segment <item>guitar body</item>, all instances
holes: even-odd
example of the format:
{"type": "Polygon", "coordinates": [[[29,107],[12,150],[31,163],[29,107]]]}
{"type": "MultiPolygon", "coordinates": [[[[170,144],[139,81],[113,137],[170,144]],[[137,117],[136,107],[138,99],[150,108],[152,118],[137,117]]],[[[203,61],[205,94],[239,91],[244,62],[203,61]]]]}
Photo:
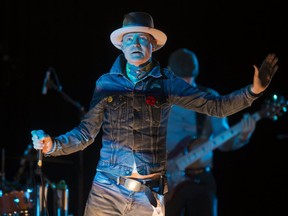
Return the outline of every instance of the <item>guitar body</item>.
{"type": "MultiPolygon", "coordinates": [[[[168,186],[169,192],[164,196],[167,201],[171,199],[174,193],[178,188],[179,187],[181,187],[181,183],[188,179],[185,174],[185,169],[182,169],[178,166],[176,161],[184,157],[189,152],[193,149],[195,149],[199,148],[204,141],[207,141],[207,139],[201,139],[185,138],[181,141],[177,145],[169,155],[168,157],[167,166],[167,174],[166,172],[168,182],[168,186]],[[186,142],[185,144],[182,142],[186,142]]],[[[196,160],[196,162],[187,167],[188,168],[192,168],[196,166],[196,168],[198,163],[196,160]]]]}

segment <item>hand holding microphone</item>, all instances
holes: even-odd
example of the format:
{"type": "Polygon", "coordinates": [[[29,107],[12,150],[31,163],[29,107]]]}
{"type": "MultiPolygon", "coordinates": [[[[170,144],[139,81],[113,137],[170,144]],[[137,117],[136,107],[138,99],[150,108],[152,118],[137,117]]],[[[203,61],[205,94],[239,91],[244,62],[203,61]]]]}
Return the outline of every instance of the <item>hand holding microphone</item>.
{"type": "Polygon", "coordinates": [[[38,150],[38,154],[37,156],[38,161],[37,163],[38,167],[42,167],[42,164],[43,156],[42,152],[45,153],[49,152],[52,148],[52,138],[48,135],[42,130],[35,130],[31,131],[33,145],[34,149],[38,150]]]}

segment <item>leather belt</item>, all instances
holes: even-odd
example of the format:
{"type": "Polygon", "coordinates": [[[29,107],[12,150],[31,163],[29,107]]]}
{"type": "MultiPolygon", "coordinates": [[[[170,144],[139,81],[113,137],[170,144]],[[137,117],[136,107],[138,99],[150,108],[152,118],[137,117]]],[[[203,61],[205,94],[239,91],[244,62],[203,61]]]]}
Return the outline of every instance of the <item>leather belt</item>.
{"type": "Polygon", "coordinates": [[[114,175],[106,172],[100,172],[110,179],[114,181],[117,185],[121,185],[125,187],[127,189],[131,191],[138,192],[143,191],[146,195],[150,202],[154,207],[157,207],[157,202],[154,195],[151,190],[151,188],[155,187],[159,187],[160,180],[159,182],[159,180],[160,178],[155,180],[153,179],[138,179],[128,178],[121,176],[114,175]]]}

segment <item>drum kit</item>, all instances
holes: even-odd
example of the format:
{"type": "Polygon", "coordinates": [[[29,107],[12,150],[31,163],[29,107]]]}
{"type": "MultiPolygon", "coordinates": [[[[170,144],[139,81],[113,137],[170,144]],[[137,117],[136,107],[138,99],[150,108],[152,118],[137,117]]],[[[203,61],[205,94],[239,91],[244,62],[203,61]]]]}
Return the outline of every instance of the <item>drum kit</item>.
{"type": "Polygon", "coordinates": [[[0,176],[1,176],[0,183],[0,216],[44,216],[48,215],[48,209],[47,198],[48,188],[52,188],[54,196],[53,197],[53,201],[57,204],[52,207],[55,208],[59,208],[54,210],[56,216],[61,214],[56,212],[62,212],[61,215],[65,216],[68,212],[68,189],[66,184],[65,186],[65,181],[61,180],[58,184],[53,183],[42,174],[41,167],[37,167],[30,176],[28,176],[29,181],[34,181],[36,182],[26,184],[20,183],[25,169],[25,165],[27,161],[36,161],[35,157],[31,154],[32,145],[29,144],[23,155],[20,159],[20,167],[17,173],[14,178],[13,182],[6,181],[5,176],[5,151],[6,150],[2,149],[2,162],[0,176]]]}
{"type": "MultiPolygon", "coordinates": [[[[31,211],[33,208],[33,200],[32,191],[34,191],[29,188],[25,187],[23,187],[18,183],[17,182],[13,183],[6,181],[5,176],[5,149],[2,149],[2,160],[1,172],[0,199],[0,214],[4,216],[16,216],[21,215],[26,216],[31,215],[31,211]]],[[[25,154],[27,154],[28,155],[31,149],[31,145],[30,144],[28,149],[27,147],[25,154]]]]}
{"type": "Polygon", "coordinates": [[[22,190],[18,191],[19,190],[13,190],[9,192],[0,192],[0,211],[1,215],[9,216],[20,215],[26,216],[31,215],[33,207],[33,201],[31,191],[27,190],[26,191],[22,190]]]}

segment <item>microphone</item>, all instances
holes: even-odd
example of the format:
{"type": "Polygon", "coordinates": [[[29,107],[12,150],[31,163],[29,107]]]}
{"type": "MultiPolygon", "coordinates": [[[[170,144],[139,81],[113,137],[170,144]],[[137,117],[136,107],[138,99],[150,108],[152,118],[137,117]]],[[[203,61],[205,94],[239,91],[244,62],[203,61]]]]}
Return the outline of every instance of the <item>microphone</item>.
{"type": "Polygon", "coordinates": [[[38,167],[42,167],[43,154],[41,148],[39,151],[38,149],[37,158],[38,162],[37,163],[38,167]]]}
{"type": "Polygon", "coordinates": [[[50,67],[46,72],[46,74],[43,84],[42,90],[42,94],[45,95],[47,94],[48,87],[48,83],[50,79],[51,71],[50,67]]]}
{"type": "MultiPolygon", "coordinates": [[[[37,152],[37,161],[38,159],[37,164],[40,169],[42,167],[42,163],[43,157],[42,149],[38,149],[37,152]]],[[[43,130],[36,130],[38,131],[34,131],[30,132],[34,135],[32,136],[37,135],[38,139],[41,139],[45,137],[45,134],[43,130]]]]}

